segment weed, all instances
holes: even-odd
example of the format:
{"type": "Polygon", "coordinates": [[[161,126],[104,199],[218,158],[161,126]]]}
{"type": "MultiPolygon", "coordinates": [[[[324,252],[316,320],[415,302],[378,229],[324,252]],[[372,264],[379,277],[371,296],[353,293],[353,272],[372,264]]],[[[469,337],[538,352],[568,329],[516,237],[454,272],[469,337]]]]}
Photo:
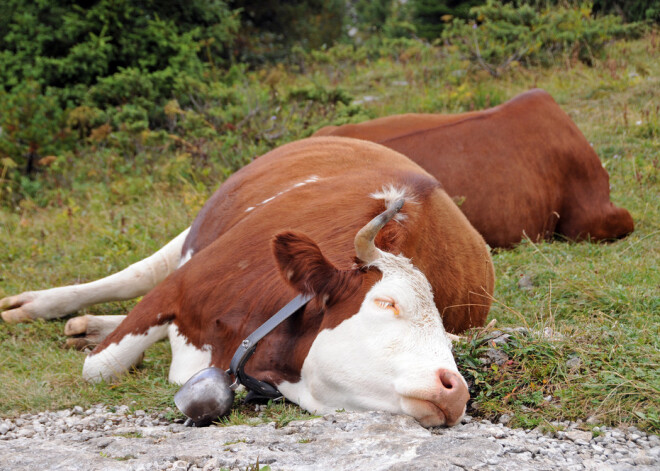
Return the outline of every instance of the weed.
{"type": "Polygon", "coordinates": [[[238,440],[230,441],[223,443],[223,446],[228,446],[234,444],[241,443],[245,443],[247,442],[246,439],[236,439],[238,440]]]}
{"type": "Polygon", "coordinates": [[[126,438],[143,438],[142,434],[139,432],[128,432],[124,433],[114,435],[126,438]]]}

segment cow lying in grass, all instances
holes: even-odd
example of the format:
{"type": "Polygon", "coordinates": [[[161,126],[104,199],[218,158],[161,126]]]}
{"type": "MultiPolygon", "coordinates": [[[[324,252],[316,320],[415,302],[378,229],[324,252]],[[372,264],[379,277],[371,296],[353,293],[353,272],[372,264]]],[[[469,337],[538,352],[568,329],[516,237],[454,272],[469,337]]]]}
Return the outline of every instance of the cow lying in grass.
{"type": "Polygon", "coordinates": [[[533,240],[548,239],[556,235],[573,240],[605,240],[621,238],[634,230],[633,220],[628,211],[610,202],[609,177],[592,147],[569,117],[546,92],[537,89],[529,91],[499,106],[486,110],[453,115],[429,114],[407,114],[376,119],[365,123],[323,127],[315,135],[354,137],[379,143],[407,156],[438,179],[447,193],[457,201],[468,219],[491,247],[510,247],[521,241],[525,234],[533,240]]]}
{"type": "Polygon", "coordinates": [[[402,155],[375,143],[335,137],[300,140],[269,152],[231,176],[209,200],[189,228],[155,254],[112,276],[86,284],[25,293],[0,300],[5,321],[58,317],[98,302],[146,295],[127,316],[77,317],[67,323],[67,333],[82,335],[73,341],[83,344],[100,342],[86,359],[82,375],[89,381],[110,380],[128,372],[150,345],[168,335],[173,353],[169,379],[180,384],[208,365],[226,369],[240,342],[299,292],[313,297],[302,313],[294,315],[265,337],[246,367],[249,375],[275,386],[288,399],[313,412],[374,409],[409,414],[426,426],[457,423],[463,414],[468,397],[467,385],[456,369],[447,333],[485,324],[495,279],[487,244],[431,175],[402,155]]]}

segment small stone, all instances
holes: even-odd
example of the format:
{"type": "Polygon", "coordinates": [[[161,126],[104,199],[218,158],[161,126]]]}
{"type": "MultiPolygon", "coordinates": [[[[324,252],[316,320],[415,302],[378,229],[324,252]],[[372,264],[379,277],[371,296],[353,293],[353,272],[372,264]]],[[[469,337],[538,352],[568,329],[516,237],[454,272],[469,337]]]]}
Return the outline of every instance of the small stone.
{"type": "Polygon", "coordinates": [[[173,462],[171,469],[174,470],[182,471],[186,471],[190,468],[190,464],[184,461],[180,460],[173,462]]]}
{"type": "Polygon", "coordinates": [[[8,433],[6,432],[9,432],[9,426],[3,423],[4,424],[0,424],[0,435],[4,435],[8,433]]]}
{"type": "Polygon", "coordinates": [[[530,289],[534,287],[532,280],[529,276],[525,274],[521,274],[518,284],[519,288],[524,289],[530,289]]]}
{"type": "Polygon", "coordinates": [[[644,452],[640,452],[636,454],[632,457],[632,459],[634,464],[640,466],[645,466],[652,465],[654,460],[649,455],[644,452]]]}
{"type": "Polygon", "coordinates": [[[574,370],[578,369],[581,366],[582,362],[581,358],[577,357],[578,356],[573,356],[566,361],[566,365],[569,369],[574,370]]]}
{"type": "Polygon", "coordinates": [[[20,429],[17,434],[18,438],[31,438],[33,437],[35,433],[33,430],[29,429],[20,429]]]}
{"type": "Polygon", "coordinates": [[[207,461],[204,465],[202,469],[204,471],[210,471],[215,470],[219,468],[221,468],[222,464],[219,458],[218,457],[214,457],[207,461]]]}
{"type": "Polygon", "coordinates": [[[509,423],[511,420],[511,416],[508,414],[502,414],[498,420],[498,423],[505,425],[509,423]]]}
{"type": "Polygon", "coordinates": [[[572,441],[576,442],[580,440],[587,443],[591,440],[592,436],[591,432],[582,431],[578,430],[573,430],[565,432],[565,437],[572,441]]]}
{"type": "Polygon", "coordinates": [[[83,414],[84,411],[82,407],[78,406],[75,406],[72,411],[73,413],[74,414],[79,415],[83,414]]]}
{"type": "Polygon", "coordinates": [[[501,429],[498,429],[494,431],[493,435],[495,438],[500,439],[505,437],[508,435],[505,431],[501,429]]]}
{"type": "Polygon", "coordinates": [[[532,445],[528,445],[527,447],[527,451],[531,453],[533,455],[537,455],[540,453],[541,449],[539,446],[532,445]]]}
{"type": "Polygon", "coordinates": [[[624,437],[623,433],[617,430],[613,430],[610,434],[611,437],[618,440],[619,439],[623,439],[624,437]]]}
{"type": "Polygon", "coordinates": [[[489,348],[486,354],[487,358],[492,362],[500,366],[504,364],[509,358],[506,353],[499,349],[493,348],[489,348]]]}

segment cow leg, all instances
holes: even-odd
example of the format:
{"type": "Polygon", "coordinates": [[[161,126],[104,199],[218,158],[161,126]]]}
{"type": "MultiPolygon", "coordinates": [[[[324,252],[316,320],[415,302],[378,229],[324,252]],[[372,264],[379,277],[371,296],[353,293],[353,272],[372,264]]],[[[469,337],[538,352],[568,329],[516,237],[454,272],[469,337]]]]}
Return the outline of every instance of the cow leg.
{"type": "MultiPolygon", "coordinates": [[[[103,380],[110,381],[119,377],[126,373],[141,360],[146,349],[159,340],[164,339],[167,335],[171,325],[176,322],[178,307],[178,300],[179,292],[176,278],[171,276],[158,285],[139,302],[114,330],[103,339],[86,358],[83,368],[83,378],[88,381],[95,382],[103,380]]],[[[77,329],[91,330],[89,322],[77,329]]],[[[70,326],[72,331],[76,331],[76,323],[70,326]]],[[[183,342],[187,342],[186,338],[182,337],[183,342]]]]}
{"type": "Polygon", "coordinates": [[[171,383],[179,384],[183,384],[198,371],[211,366],[211,355],[212,349],[210,345],[205,345],[199,348],[193,345],[179,330],[177,324],[173,323],[169,326],[168,333],[172,354],[172,359],[168,378],[171,383]]]}
{"type": "Polygon", "coordinates": [[[126,316],[124,315],[101,315],[97,316],[87,315],[71,318],[65,326],[64,333],[70,337],[66,342],[66,347],[81,350],[89,347],[93,348],[104,340],[112,331],[116,329],[126,316]]]}
{"type": "Polygon", "coordinates": [[[132,367],[138,364],[142,359],[147,348],[157,341],[166,337],[169,323],[157,324],[152,325],[141,333],[131,333],[127,324],[131,316],[129,315],[93,352],[89,354],[85,360],[83,368],[83,377],[86,381],[97,382],[102,380],[111,381],[118,378],[124,374],[132,367]],[[113,342],[108,342],[111,338],[113,342]]]}
{"type": "Polygon", "coordinates": [[[58,318],[92,305],[104,302],[131,299],[145,294],[177,268],[181,260],[181,251],[188,232],[188,228],[154,254],[134,264],[119,272],[99,280],[83,284],[61,287],[38,291],[31,291],[0,299],[0,311],[2,319],[6,322],[20,322],[38,318],[49,319],[58,318]]]}

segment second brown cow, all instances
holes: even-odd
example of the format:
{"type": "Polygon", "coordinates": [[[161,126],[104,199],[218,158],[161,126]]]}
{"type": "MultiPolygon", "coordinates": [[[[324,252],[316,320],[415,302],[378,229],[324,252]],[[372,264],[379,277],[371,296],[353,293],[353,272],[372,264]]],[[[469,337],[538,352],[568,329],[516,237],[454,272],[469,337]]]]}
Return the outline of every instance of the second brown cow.
{"type": "Polygon", "coordinates": [[[522,94],[499,106],[486,110],[453,115],[431,114],[406,114],[382,118],[358,124],[325,127],[316,132],[317,136],[326,135],[353,137],[379,143],[406,155],[436,177],[491,247],[509,247],[519,242],[526,235],[533,240],[550,239],[556,234],[572,240],[609,240],[623,237],[634,230],[633,219],[627,210],[616,206],[610,201],[609,176],[592,147],[577,127],[546,91],[535,89],[522,94]]]}

